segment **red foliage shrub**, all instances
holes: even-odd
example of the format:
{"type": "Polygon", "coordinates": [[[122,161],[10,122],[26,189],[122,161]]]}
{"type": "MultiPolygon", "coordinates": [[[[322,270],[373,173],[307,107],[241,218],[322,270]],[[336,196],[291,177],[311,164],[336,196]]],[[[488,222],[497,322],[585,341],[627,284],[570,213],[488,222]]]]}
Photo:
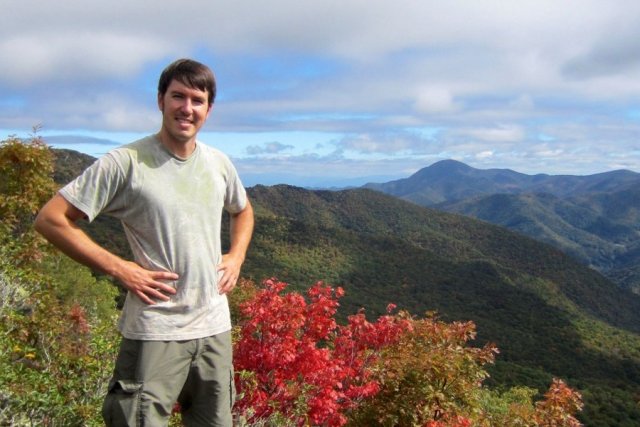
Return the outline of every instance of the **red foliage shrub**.
{"type": "Polygon", "coordinates": [[[264,282],[264,288],[251,300],[241,305],[241,311],[245,318],[241,325],[240,336],[234,350],[234,364],[237,371],[251,371],[251,377],[238,375],[236,379],[240,397],[235,409],[254,421],[278,414],[299,425],[309,424],[339,426],[346,423],[345,411],[351,409],[360,401],[375,394],[380,386],[372,379],[371,370],[383,347],[395,341],[410,325],[407,321],[391,316],[383,316],[374,323],[368,322],[362,312],[350,317],[347,326],[338,325],[334,318],[338,305],[338,300],[344,293],[341,288],[334,289],[317,282],[308,292],[308,302],[298,293],[282,294],[287,285],[272,278],[264,282]]]}

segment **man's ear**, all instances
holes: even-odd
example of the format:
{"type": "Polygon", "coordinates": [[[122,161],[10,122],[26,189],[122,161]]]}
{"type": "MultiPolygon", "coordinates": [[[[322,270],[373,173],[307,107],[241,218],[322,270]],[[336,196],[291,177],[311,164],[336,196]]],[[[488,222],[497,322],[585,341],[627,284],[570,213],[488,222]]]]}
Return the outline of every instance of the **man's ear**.
{"type": "Polygon", "coordinates": [[[158,107],[160,111],[163,111],[164,109],[164,98],[162,94],[160,93],[158,93],[157,98],[158,107]]]}

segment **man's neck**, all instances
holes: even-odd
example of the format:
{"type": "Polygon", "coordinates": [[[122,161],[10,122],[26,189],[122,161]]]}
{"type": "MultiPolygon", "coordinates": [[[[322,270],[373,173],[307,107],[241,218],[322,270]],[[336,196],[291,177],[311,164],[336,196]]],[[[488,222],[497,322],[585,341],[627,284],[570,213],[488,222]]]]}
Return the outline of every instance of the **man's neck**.
{"type": "Polygon", "coordinates": [[[175,156],[181,159],[188,159],[195,150],[196,146],[196,138],[184,142],[176,140],[167,135],[161,131],[156,134],[157,138],[162,144],[165,148],[175,156]]]}

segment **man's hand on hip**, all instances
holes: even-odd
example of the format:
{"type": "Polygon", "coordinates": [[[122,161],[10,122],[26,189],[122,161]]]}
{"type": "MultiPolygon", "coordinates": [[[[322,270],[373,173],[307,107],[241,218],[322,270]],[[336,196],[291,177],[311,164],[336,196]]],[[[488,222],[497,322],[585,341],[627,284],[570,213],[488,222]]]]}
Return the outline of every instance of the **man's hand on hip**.
{"type": "Polygon", "coordinates": [[[217,267],[218,275],[219,273],[218,289],[219,294],[225,294],[230,292],[235,287],[240,274],[240,270],[243,262],[244,261],[228,254],[222,256],[222,262],[217,267]]]}
{"type": "Polygon", "coordinates": [[[156,304],[156,300],[167,301],[170,299],[170,295],[176,294],[176,288],[162,281],[173,281],[177,280],[179,276],[175,273],[164,271],[153,271],[145,269],[133,262],[125,261],[122,266],[122,270],[118,272],[117,277],[127,290],[135,295],[147,304],[156,304]]]}

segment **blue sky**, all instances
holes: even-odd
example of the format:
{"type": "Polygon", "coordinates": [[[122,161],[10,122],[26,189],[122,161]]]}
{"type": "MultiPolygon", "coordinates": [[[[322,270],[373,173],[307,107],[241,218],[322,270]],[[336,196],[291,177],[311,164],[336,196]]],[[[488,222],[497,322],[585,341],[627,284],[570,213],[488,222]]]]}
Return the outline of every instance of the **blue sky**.
{"type": "Polygon", "coordinates": [[[441,159],[456,159],[479,169],[506,168],[529,174],[539,173],[584,175],[619,169],[640,170],[640,3],[623,0],[507,1],[488,0],[306,1],[295,0],[247,1],[190,0],[174,1],[0,0],[0,140],[12,135],[27,137],[34,125],[42,125],[41,135],[54,147],[69,148],[98,156],[114,147],[159,130],[160,116],[156,103],[156,81],[163,67],[178,57],[191,57],[211,65],[218,77],[219,93],[214,110],[199,139],[230,154],[247,185],[284,183],[303,186],[356,185],[405,177],[441,159]]]}

